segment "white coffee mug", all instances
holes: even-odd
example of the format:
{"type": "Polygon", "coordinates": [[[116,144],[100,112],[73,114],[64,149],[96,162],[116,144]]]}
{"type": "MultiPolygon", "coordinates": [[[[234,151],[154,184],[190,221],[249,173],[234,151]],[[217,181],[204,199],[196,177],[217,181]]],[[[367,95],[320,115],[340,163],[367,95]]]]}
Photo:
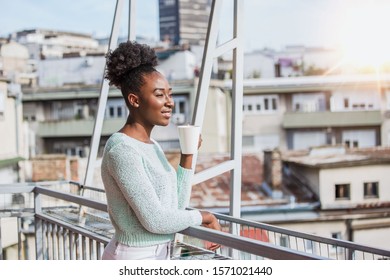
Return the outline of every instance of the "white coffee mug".
{"type": "Polygon", "coordinates": [[[180,146],[182,154],[194,154],[197,152],[198,148],[199,139],[200,133],[200,128],[199,126],[189,125],[182,125],[177,127],[178,131],[180,146]]]}

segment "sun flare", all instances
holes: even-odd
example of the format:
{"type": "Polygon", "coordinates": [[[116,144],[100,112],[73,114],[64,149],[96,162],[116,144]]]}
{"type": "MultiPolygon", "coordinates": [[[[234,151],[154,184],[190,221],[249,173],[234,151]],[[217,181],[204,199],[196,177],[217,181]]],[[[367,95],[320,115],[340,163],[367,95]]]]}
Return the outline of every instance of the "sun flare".
{"type": "Polygon", "coordinates": [[[341,28],[342,36],[342,41],[341,43],[346,63],[359,67],[373,67],[378,69],[383,65],[390,62],[390,39],[388,31],[390,24],[390,18],[388,14],[390,10],[390,4],[386,1],[380,1],[380,3],[373,3],[367,0],[367,4],[359,5],[348,11],[344,20],[344,23],[341,28]]]}

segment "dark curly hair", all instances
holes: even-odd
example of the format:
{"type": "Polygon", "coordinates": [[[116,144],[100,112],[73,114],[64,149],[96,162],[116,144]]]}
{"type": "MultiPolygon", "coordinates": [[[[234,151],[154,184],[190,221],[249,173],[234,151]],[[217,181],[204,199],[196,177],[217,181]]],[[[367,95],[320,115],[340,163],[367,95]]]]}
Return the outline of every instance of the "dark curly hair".
{"type": "Polygon", "coordinates": [[[158,62],[155,51],[149,46],[145,44],[141,44],[134,42],[128,41],[119,44],[119,46],[114,50],[109,50],[106,56],[106,65],[105,78],[109,80],[109,84],[115,86],[120,89],[128,107],[129,107],[127,97],[129,93],[139,93],[141,88],[144,83],[144,75],[157,71],[155,68],[158,62]]]}

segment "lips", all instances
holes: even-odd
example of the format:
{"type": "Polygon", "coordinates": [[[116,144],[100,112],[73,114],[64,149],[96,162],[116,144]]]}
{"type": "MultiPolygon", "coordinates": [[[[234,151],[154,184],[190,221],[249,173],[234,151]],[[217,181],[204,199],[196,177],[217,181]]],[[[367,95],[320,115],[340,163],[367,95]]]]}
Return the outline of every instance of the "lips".
{"type": "Polygon", "coordinates": [[[170,110],[168,111],[163,111],[162,113],[164,117],[168,119],[171,118],[172,114],[172,111],[170,110]]]}

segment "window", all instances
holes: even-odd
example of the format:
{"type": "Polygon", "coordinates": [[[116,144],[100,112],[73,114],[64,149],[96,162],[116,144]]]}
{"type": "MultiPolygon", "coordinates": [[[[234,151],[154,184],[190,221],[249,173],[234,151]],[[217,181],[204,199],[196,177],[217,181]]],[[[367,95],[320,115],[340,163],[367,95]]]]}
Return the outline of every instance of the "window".
{"type": "Polygon", "coordinates": [[[277,102],[276,98],[272,98],[272,110],[276,110],[277,108],[277,102]]]}
{"type": "MultiPolygon", "coordinates": [[[[106,113],[106,118],[112,119],[113,118],[122,118],[127,116],[128,112],[128,110],[122,99],[118,98],[114,98],[112,99],[108,99],[107,101],[107,105],[105,115],[106,113]]],[[[90,108],[89,112],[94,112],[95,114],[95,110],[94,108],[90,108]]]]}
{"type": "Polygon", "coordinates": [[[348,148],[355,148],[359,147],[359,142],[357,140],[351,141],[347,140],[345,141],[344,142],[345,146],[348,148]]]}
{"type": "Polygon", "coordinates": [[[349,200],[350,198],[350,184],[336,184],[335,187],[335,196],[336,200],[349,200]]]}
{"type": "Polygon", "coordinates": [[[285,247],[287,247],[288,249],[289,245],[289,241],[288,236],[280,236],[280,246],[285,247]]]}
{"type": "Polygon", "coordinates": [[[364,185],[364,198],[378,198],[379,196],[379,190],[378,192],[379,183],[377,182],[365,182],[364,185]]]}
{"type": "Polygon", "coordinates": [[[348,98],[344,98],[344,107],[345,109],[349,108],[349,99],[348,98]]]}
{"type": "Polygon", "coordinates": [[[82,112],[83,114],[83,112],[82,108],[77,108],[76,111],[76,119],[81,119],[83,116],[82,112]]]}
{"type": "Polygon", "coordinates": [[[292,99],[292,109],[296,112],[314,112],[325,111],[326,107],[325,94],[321,92],[319,93],[301,93],[293,94],[292,99]]]}
{"type": "Polygon", "coordinates": [[[277,112],[278,108],[278,99],[277,95],[271,95],[261,96],[255,95],[257,96],[244,96],[243,105],[243,109],[244,113],[250,114],[254,114],[271,113],[277,112]]]}
{"type": "Polygon", "coordinates": [[[381,106],[381,94],[376,90],[361,90],[355,89],[357,90],[344,90],[340,91],[334,90],[330,101],[331,103],[331,111],[355,111],[376,110],[380,110],[381,106]]]}
{"type": "MultiPolygon", "coordinates": [[[[341,240],[342,238],[341,232],[333,232],[332,234],[331,232],[331,236],[333,239],[337,239],[341,240]]],[[[344,251],[343,250],[343,248],[341,247],[337,247],[337,245],[333,244],[332,247],[335,251],[340,252],[344,251]]]]}
{"type": "Polygon", "coordinates": [[[118,118],[122,117],[123,116],[123,112],[122,107],[118,106],[120,107],[117,107],[117,114],[118,118]]]}
{"type": "Polygon", "coordinates": [[[341,232],[334,232],[336,233],[332,233],[331,236],[332,238],[337,239],[341,239],[341,232]]]}
{"type": "Polygon", "coordinates": [[[160,6],[161,4],[167,6],[171,6],[175,5],[175,0],[166,0],[161,3],[160,2],[160,6]]]}
{"type": "Polygon", "coordinates": [[[368,147],[372,147],[376,146],[377,138],[376,131],[373,129],[362,129],[360,130],[348,130],[342,131],[342,141],[348,149],[349,148],[356,148],[358,147],[363,148],[368,147]]]}
{"type": "Polygon", "coordinates": [[[247,147],[253,147],[254,145],[254,136],[243,136],[242,141],[242,146],[247,147]]]}
{"type": "Polygon", "coordinates": [[[264,106],[265,110],[269,110],[269,99],[267,98],[268,99],[264,99],[264,106]]]}
{"type": "Polygon", "coordinates": [[[115,115],[114,112],[114,107],[109,107],[109,115],[112,119],[115,115]]]}
{"type": "Polygon", "coordinates": [[[183,124],[187,121],[187,117],[189,113],[188,102],[188,97],[186,96],[174,96],[174,101],[175,105],[173,108],[171,121],[176,125],[183,124]]]}
{"type": "Polygon", "coordinates": [[[186,97],[180,96],[175,96],[174,99],[175,106],[173,108],[173,114],[187,114],[187,104],[188,102],[186,97]]]}
{"type": "Polygon", "coordinates": [[[185,101],[179,101],[179,113],[184,114],[185,112],[185,104],[186,106],[185,101]]]}

